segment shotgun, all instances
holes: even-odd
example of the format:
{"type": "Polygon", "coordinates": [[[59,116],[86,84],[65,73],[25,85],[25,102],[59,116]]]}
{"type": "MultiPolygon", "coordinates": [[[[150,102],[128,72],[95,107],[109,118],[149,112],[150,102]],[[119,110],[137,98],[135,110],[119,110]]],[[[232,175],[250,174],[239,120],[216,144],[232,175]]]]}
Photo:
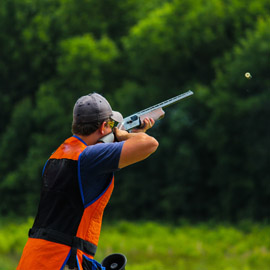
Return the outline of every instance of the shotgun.
{"type": "MultiPolygon", "coordinates": [[[[173,104],[174,104],[187,97],[193,95],[193,93],[190,89],[189,91],[174,97],[155,105],[141,111],[135,113],[123,119],[123,121],[116,126],[121,130],[125,130],[130,132],[132,129],[141,127],[142,123],[145,118],[152,118],[156,121],[157,120],[159,120],[164,117],[165,113],[163,109],[173,104]]],[[[109,134],[100,139],[101,142],[113,142],[115,139],[113,132],[109,134]]]]}

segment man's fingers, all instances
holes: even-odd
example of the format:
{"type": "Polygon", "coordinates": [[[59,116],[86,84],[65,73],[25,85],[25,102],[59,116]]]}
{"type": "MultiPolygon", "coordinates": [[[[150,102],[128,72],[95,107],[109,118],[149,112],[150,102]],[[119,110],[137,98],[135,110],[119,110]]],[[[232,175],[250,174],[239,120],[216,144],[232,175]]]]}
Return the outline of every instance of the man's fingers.
{"type": "Polygon", "coordinates": [[[151,127],[155,124],[155,120],[152,118],[150,118],[150,121],[151,127]]]}
{"type": "Polygon", "coordinates": [[[155,122],[153,118],[148,119],[150,118],[145,118],[143,122],[144,122],[143,127],[143,128],[145,131],[149,129],[153,126],[155,122]]]}

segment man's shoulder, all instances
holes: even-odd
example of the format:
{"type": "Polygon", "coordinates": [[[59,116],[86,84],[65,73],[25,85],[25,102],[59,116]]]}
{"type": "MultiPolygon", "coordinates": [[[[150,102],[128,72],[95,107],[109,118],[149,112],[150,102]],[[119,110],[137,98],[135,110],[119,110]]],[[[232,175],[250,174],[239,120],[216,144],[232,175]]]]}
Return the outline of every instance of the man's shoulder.
{"type": "Polygon", "coordinates": [[[79,158],[80,162],[80,167],[82,170],[86,170],[88,172],[91,170],[95,170],[99,171],[101,170],[107,172],[112,172],[118,170],[118,166],[121,153],[122,149],[123,143],[99,143],[101,144],[90,145],[92,146],[87,146],[85,150],[81,153],[79,158]]]}
{"type": "Polygon", "coordinates": [[[81,157],[88,156],[94,156],[98,155],[100,156],[104,156],[108,155],[109,156],[117,153],[120,155],[123,144],[123,142],[116,142],[114,143],[99,143],[92,145],[87,146],[81,154],[81,157]]]}
{"type": "Polygon", "coordinates": [[[115,142],[113,143],[99,143],[92,145],[88,145],[85,149],[85,151],[98,151],[111,150],[115,149],[122,148],[123,142],[115,142]]]}

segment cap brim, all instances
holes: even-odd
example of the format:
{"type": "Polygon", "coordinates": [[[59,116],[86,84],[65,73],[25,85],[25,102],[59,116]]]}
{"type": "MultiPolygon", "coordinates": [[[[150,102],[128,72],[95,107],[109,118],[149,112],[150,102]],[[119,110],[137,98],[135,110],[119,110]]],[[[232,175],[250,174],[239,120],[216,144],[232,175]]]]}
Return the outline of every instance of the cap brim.
{"type": "Polygon", "coordinates": [[[116,111],[112,111],[113,114],[112,115],[110,118],[115,121],[120,123],[123,122],[123,117],[121,113],[116,111]]]}

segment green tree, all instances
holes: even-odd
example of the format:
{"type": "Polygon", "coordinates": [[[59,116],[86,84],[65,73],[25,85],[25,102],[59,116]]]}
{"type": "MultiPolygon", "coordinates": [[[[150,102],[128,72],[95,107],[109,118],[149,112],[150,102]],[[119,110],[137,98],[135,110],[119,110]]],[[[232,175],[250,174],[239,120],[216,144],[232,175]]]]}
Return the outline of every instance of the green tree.
{"type": "Polygon", "coordinates": [[[153,11],[144,19],[140,20],[138,24],[131,28],[128,36],[124,38],[124,45],[126,50],[130,65],[131,74],[143,87],[149,84],[156,87],[156,96],[164,97],[164,93],[172,92],[180,87],[184,88],[194,82],[199,82],[207,84],[213,80],[215,73],[213,63],[215,59],[222,56],[224,52],[230,50],[237,40],[245,35],[245,31],[249,28],[253,29],[256,21],[259,16],[265,17],[269,8],[269,1],[252,2],[248,2],[240,0],[227,1],[215,0],[208,1],[198,0],[194,1],[182,0],[174,0],[153,11]]]}
{"type": "Polygon", "coordinates": [[[58,1],[46,0],[47,1],[31,0],[6,0],[0,2],[0,96],[1,94],[0,104],[1,108],[0,115],[1,126],[0,133],[2,133],[9,120],[12,113],[12,107],[19,101],[23,99],[27,96],[34,98],[34,95],[41,83],[47,80],[55,73],[55,61],[57,53],[56,44],[59,39],[61,31],[54,12],[58,5],[58,1]]]}
{"type": "Polygon", "coordinates": [[[99,39],[104,35],[106,35],[113,39],[115,42],[120,41],[121,37],[126,35],[131,27],[134,25],[150,11],[158,7],[163,3],[170,0],[150,0],[146,2],[142,0],[127,0],[123,1],[105,0],[61,0],[61,7],[59,11],[62,22],[64,26],[64,33],[69,36],[79,35],[83,35],[87,33],[92,33],[94,37],[99,39]]]}
{"type": "MultiPolygon", "coordinates": [[[[3,214],[14,213],[18,212],[18,208],[20,208],[20,202],[24,203],[27,199],[24,194],[25,188],[29,182],[27,178],[20,174],[20,169],[25,162],[28,153],[26,149],[31,146],[31,133],[34,128],[34,122],[32,116],[32,112],[33,106],[30,98],[26,98],[18,103],[12,114],[10,124],[1,138],[0,149],[0,161],[1,159],[0,168],[1,173],[0,190],[1,201],[0,212],[3,214]]],[[[24,215],[24,212],[20,213],[24,215]]]]}
{"type": "Polygon", "coordinates": [[[39,195],[40,176],[44,163],[51,153],[70,133],[73,104],[79,96],[95,91],[105,94],[113,106],[127,115],[173,96],[191,88],[195,92],[194,96],[167,110],[165,121],[160,121],[150,133],[158,138],[160,145],[157,153],[144,162],[119,172],[116,183],[115,195],[112,199],[110,217],[153,218],[176,220],[183,217],[200,220],[207,218],[234,219],[246,217],[261,219],[270,214],[264,205],[268,203],[269,193],[268,179],[269,171],[267,166],[269,159],[268,149],[269,87],[269,31],[267,32],[269,0],[250,2],[242,0],[195,0],[151,0],[146,2],[141,0],[118,1],[74,0],[43,1],[35,0],[8,0],[0,2],[0,105],[1,137],[0,148],[0,178],[1,213],[34,214],[39,195]],[[243,76],[248,70],[254,77],[249,81],[243,76]]]}
{"type": "Polygon", "coordinates": [[[269,147],[269,138],[270,132],[268,121],[270,113],[269,109],[270,81],[268,74],[270,66],[269,58],[270,54],[269,42],[270,36],[268,27],[270,22],[269,18],[265,20],[260,19],[256,25],[256,31],[247,31],[247,37],[241,40],[239,44],[218,63],[218,75],[213,84],[211,93],[213,97],[209,103],[212,113],[207,123],[207,144],[210,151],[215,153],[215,158],[209,181],[218,191],[217,196],[220,205],[216,208],[216,214],[227,217],[240,218],[249,217],[259,219],[269,216],[269,209],[262,206],[268,202],[270,192],[269,181],[270,170],[268,165],[270,160],[269,147]],[[244,75],[248,70],[254,76],[249,81],[244,75]]]}
{"type": "MultiPolygon", "coordinates": [[[[201,54],[209,52],[208,56],[209,60],[206,69],[211,69],[216,74],[209,76],[208,80],[191,79],[192,73],[188,72],[185,84],[193,85],[195,93],[191,100],[169,110],[166,119],[157,126],[155,131],[151,131],[159,138],[160,146],[156,156],[142,165],[137,164],[135,170],[120,175],[120,180],[124,188],[119,187],[117,191],[117,198],[113,202],[119,210],[128,197],[132,202],[125,214],[132,218],[132,212],[145,218],[154,216],[158,218],[168,218],[172,220],[183,217],[194,219],[200,219],[214,218],[226,220],[235,220],[243,218],[263,219],[268,216],[268,209],[264,207],[269,196],[269,187],[266,183],[269,179],[269,170],[267,166],[269,159],[268,143],[269,133],[267,121],[269,114],[269,49],[269,32],[266,27],[269,23],[269,17],[264,12],[258,13],[267,3],[256,5],[257,9],[252,9],[236,1],[234,14],[241,9],[247,8],[247,18],[257,15],[256,23],[249,27],[250,20],[239,20],[241,27],[236,25],[237,16],[232,21],[231,29],[247,29],[234,38],[227,47],[223,44],[224,36],[226,45],[226,35],[221,35],[215,46],[220,50],[219,55],[213,55],[205,42],[205,33],[197,37],[200,42],[201,54]],[[255,77],[248,81],[244,75],[249,70],[255,77]],[[143,207],[139,196],[144,196],[144,204],[153,207],[143,207]],[[210,80],[210,85],[202,85],[210,80]],[[261,163],[257,164],[256,159],[261,163]]],[[[154,27],[154,23],[147,19],[148,24],[141,23],[133,29],[126,41],[128,51],[136,70],[141,85],[137,84],[127,83],[129,91],[127,97],[127,105],[132,99],[137,100],[143,94],[135,89],[141,88],[148,91],[148,85],[157,87],[150,93],[159,98],[170,93],[168,88],[166,92],[159,90],[166,87],[161,84],[169,82],[168,77],[158,67],[165,65],[156,65],[155,61],[160,61],[166,32],[158,36],[154,34],[165,28],[161,21],[166,18],[165,11],[176,11],[167,4],[165,9],[160,10],[164,16],[152,18],[160,27],[154,27]],[[136,63],[135,58],[140,58],[136,63]]],[[[168,50],[168,66],[172,63],[170,59],[179,57],[168,50]]],[[[171,79],[168,85],[177,83],[178,79],[171,79]]],[[[117,92],[117,96],[123,96],[124,88],[117,92]]],[[[225,23],[229,22],[224,14],[225,23]]],[[[219,28],[224,28],[221,21],[219,28]]],[[[202,75],[201,70],[195,71],[202,75]]],[[[144,92],[146,97],[151,94],[144,92]]],[[[214,34],[219,33],[215,29],[214,34]]],[[[149,101],[147,97],[145,103],[149,101]]]]}

